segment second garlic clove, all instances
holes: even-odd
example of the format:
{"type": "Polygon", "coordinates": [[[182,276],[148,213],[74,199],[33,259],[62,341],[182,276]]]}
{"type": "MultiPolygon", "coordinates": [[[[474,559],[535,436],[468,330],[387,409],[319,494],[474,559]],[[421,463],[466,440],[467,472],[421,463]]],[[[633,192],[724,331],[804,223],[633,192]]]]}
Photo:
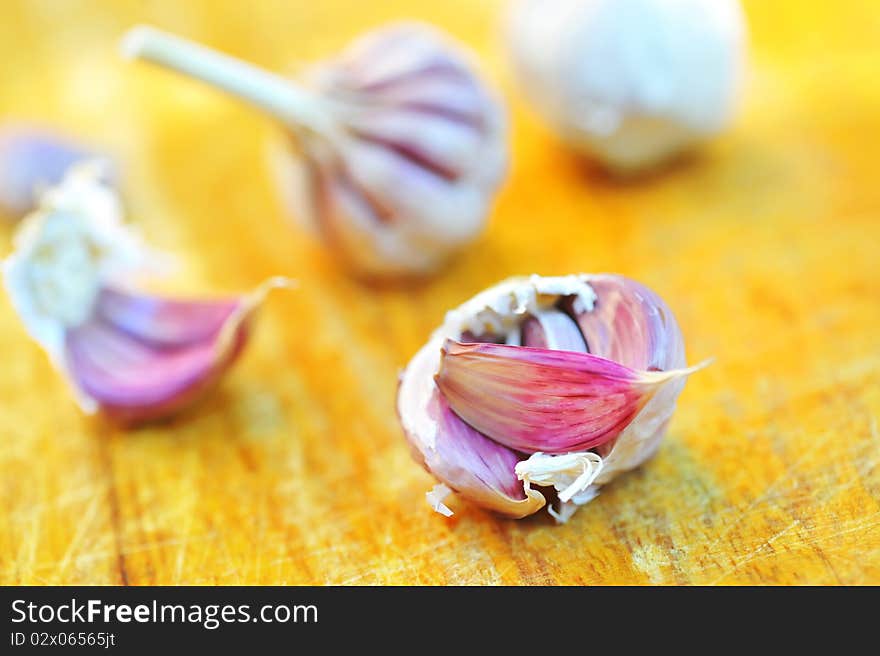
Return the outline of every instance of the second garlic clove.
{"type": "Polygon", "coordinates": [[[362,36],[336,57],[313,66],[299,82],[291,81],[208,49],[147,27],[134,28],[126,37],[123,48],[128,55],[151,61],[210,83],[253,104],[280,120],[289,130],[289,146],[276,153],[275,164],[279,185],[293,209],[293,214],[354,270],[374,277],[430,273],[481,233],[507,168],[506,121],[501,105],[480,79],[470,55],[438,30],[420,23],[403,23],[381,28],[362,36]]]}
{"type": "Polygon", "coordinates": [[[270,289],[280,284],[273,278],[249,293],[231,298],[214,300],[169,298],[106,287],[101,291],[93,313],[86,322],[67,331],[65,338],[65,369],[81,397],[92,400],[104,415],[123,425],[134,425],[165,418],[185,409],[210,391],[240,354],[248,338],[251,320],[270,289]]]}
{"type": "Polygon", "coordinates": [[[82,409],[90,414],[97,411],[126,426],[168,417],[190,406],[214,385],[237,358],[247,340],[252,319],[271,288],[290,286],[286,279],[268,279],[251,292],[224,299],[171,299],[139,290],[137,284],[144,274],[157,270],[163,261],[160,255],[149,250],[132,228],[123,222],[118,196],[101,181],[101,169],[89,163],[72,168],[60,185],[44,193],[39,209],[24,218],[14,237],[14,252],[3,261],[3,279],[11,301],[29,333],[43,348],[72,389],[82,409]]]}

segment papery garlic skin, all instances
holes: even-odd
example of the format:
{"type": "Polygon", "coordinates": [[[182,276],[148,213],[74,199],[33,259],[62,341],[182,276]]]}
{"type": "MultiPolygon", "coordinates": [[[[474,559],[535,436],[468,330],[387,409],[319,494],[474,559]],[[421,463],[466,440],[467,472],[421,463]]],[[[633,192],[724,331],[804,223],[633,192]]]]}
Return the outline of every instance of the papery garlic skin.
{"type": "Polygon", "coordinates": [[[564,503],[573,501],[584,503],[593,498],[592,485],[602,470],[603,460],[598,454],[590,451],[578,453],[569,453],[561,455],[550,455],[539,452],[534,453],[526,460],[517,463],[515,470],[516,476],[528,486],[533,483],[540,485],[553,485],[558,492],[560,501],[564,503]]]}
{"type": "Polygon", "coordinates": [[[568,145],[593,157],[618,174],[638,172],[660,164],[725,129],[734,115],[744,72],[746,37],[745,19],[738,0],[514,0],[507,16],[506,39],[518,82],[539,113],[568,145]]]}
{"type": "MultiPolygon", "coordinates": [[[[396,409],[415,458],[444,484],[479,505],[516,519],[534,513],[547,503],[540,486],[554,487],[559,494],[560,508],[548,510],[561,522],[571,516],[574,508],[593,499],[601,486],[623,472],[638,466],[655,454],[687,375],[682,335],[669,308],[650,290],[621,276],[580,274],[571,276],[514,278],[492,287],[447,314],[445,322],[411,360],[401,377],[396,409]],[[574,362],[599,368],[593,383],[586,379],[582,383],[597,390],[596,402],[603,404],[601,388],[609,386],[608,398],[623,423],[610,434],[597,425],[598,447],[566,452],[563,442],[555,453],[529,447],[529,432],[516,439],[503,431],[526,406],[517,406],[517,397],[527,404],[531,394],[545,395],[552,385],[536,384],[512,372],[518,383],[503,383],[486,391],[487,401],[507,403],[508,412],[484,409],[478,393],[467,388],[470,378],[477,384],[493,371],[476,368],[469,374],[467,360],[461,362],[464,368],[444,371],[449,359],[472,353],[489,357],[516,355],[528,361],[574,362]],[[526,323],[536,316],[556,313],[561,307],[587,336],[584,349],[562,350],[520,346],[526,323]],[[467,409],[468,402],[487,421],[485,434],[475,429],[455,408],[467,409]],[[446,376],[456,376],[460,396],[446,396],[446,376]],[[631,386],[633,401],[613,400],[631,386]],[[630,334],[639,336],[637,343],[630,340],[630,334]],[[632,402],[632,415],[625,407],[632,402]],[[624,354],[619,345],[628,345],[624,354]]],[[[551,430],[556,417],[547,416],[548,422],[536,421],[534,431],[551,430]]],[[[555,317],[557,333],[569,335],[563,321],[555,317]]],[[[555,412],[556,404],[536,406],[534,411],[555,412]]],[[[607,427],[615,427],[617,420],[609,414],[607,427]]]]}
{"type": "Polygon", "coordinates": [[[123,223],[119,198],[102,180],[102,168],[91,162],[72,169],[58,187],[50,189],[41,199],[40,208],[25,218],[14,237],[14,252],[3,261],[3,278],[9,297],[30,335],[44,348],[54,365],[70,385],[83,412],[99,412],[127,426],[164,418],[184,409],[214,385],[244,347],[251,319],[270,289],[289,284],[283,279],[270,279],[250,293],[226,299],[193,300],[173,299],[139,291],[135,287],[147,274],[160,272],[167,267],[168,258],[149,249],[131,227],[123,223]]]}
{"type": "Polygon", "coordinates": [[[282,191],[295,216],[355,270],[374,277],[430,273],[481,233],[507,168],[506,119],[500,104],[481,80],[470,55],[440,31],[427,25],[409,22],[387,26],[363,35],[337,56],[312,67],[296,83],[147,27],[136,28],[127,35],[123,47],[128,55],[152,61],[203,80],[244,99],[280,119],[289,130],[289,140],[274,152],[273,165],[282,191]]]}
{"type": "Polygon", "coordinates": [[[39,209],[22,220],[13,238],[14,251],[3,263],[3,278],[10,298],[29,333],[47,352],[56,366],[62,366],[65,330],[79,326],[89,318],[104,280],[115,280],[120,284],[161,268],[163,257],[147,248],[135,230],[123,224],[121,204],[115,192],[100,182],[106,174],[105,164],[95,161],[72,168],[58,186],[48,189],[41,199],[39,209]]]}
{"type": "Polygon", "coordinates": [[[447,497],[453,493],[453,490],[444,484],[441,483],[434,486],[430,491],[426,493],[426,499],[433,510],[442,515],[449,517],[453,515],[453,511],[446,506],[444,502],[447,497]]]}

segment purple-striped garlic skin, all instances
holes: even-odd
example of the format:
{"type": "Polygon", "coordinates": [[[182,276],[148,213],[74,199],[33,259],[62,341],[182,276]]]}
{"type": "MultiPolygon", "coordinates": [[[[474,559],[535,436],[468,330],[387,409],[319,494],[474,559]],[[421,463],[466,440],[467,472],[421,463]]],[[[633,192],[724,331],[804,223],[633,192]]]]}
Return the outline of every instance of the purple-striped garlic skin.
{"type": "Polygon", "coordinates": [[[74,164],[95,158],[97,154],[87,147],[70,139],[41,128],[15,124],[0,125],[0,214],[10,220],[17,220],[34,208],[40,192],[61,182],[66,171],[74,164]]]}
{"type": "Polygon", "coordinates": [[[441,501],[449,489],[481,506],[515,518],[531,515],[548,502],[539,487],[555,487],[557,508],[547,508],[558,521],[566,521],[577,507],[594,499],[600,486],[651,458],[662,439],[687,375],[683,339],[672,312],[658,296],[643,286],[619,275],[582,275],[516,278],[495,285],[448,314],[444,323],[413,358],[401,376],[397,410],[415,458],[442,483],[428,495],[433,508],[444,514],[452,513],[441,501]]]}
{"type": "Polygon", "coordinates": [[[502,106],[478,75],[472,56],[439,30],[425,24],[406,22],[380,28],[357,39],[338,56],[313,66],[296,83],[143,26],[131,31],[123,44],[126,52],[207,81],[249,101],[278,118],[287,126],[289,137],[273,158],[279,185],[293,214],[358,273],[377,277],[428,273],[480,235],[507,167],[506,120],[502,106]]]}
{"type": "Polygon", "coordinates": [[[43,195],[40,208],[24,218],[14,238],[14,252],[3,261],[3,279],[11,301],[31,336],[40,344],[71,387],[82,409],[89,414],[98,411],[121,425],[134,425],[168,417],[191,405],[214,386],[244,348],[254,314],[271,288],[285,285],[285,281],[271,279],[249,293],[226,299],[172,299],[137,290],[138,280],[158,267],[160,255],[151,252],[132,229],[122,222],[120,202],[112,190],[101,183],[102,171],[91,164],[74,167],[59,185],[43,195]]]}
{"type": "Polygon", "coordinates": [[[295,152],[298,160],[288,175],[304,177],[284,186],[305,190],[295,214],[304,218],[325,240],[358,269],[370,273],[402,273],[431,271],[451,254],[474,239],[482,230],[507,165],[505,116],[498,102],[487,91],[467,55],[435,29],[414,23],[384,28],[360,38],[337,59],[318,67],[310,79],[311,88],[345,108],[340,111],[341,126],[335,143],[304,144],[295,152]]]}

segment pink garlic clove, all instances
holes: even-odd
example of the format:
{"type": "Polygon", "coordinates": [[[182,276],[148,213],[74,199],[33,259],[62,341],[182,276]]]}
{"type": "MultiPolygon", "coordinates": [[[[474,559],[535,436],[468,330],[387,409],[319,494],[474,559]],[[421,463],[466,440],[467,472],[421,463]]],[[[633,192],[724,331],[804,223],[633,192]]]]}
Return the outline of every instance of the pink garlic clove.
{"type": "Polygon", "coordinates": [[[536,315],[527,317],[522,323],[520,331],[520,341],[519,345],[523,346],[583,353],[587,353],[587,346],[578,326],[570,316],[557,309],[551,309],[543,310],[536,315]]]}
{"type": "Polygon", "coordinates": [[[632,368],[663,371],[684,366],[683,344],[677,322],[667,306],[655,293],[637,282],[618,276],[600,275],[592,278],[590,283],[597,297],[593,311],[577,311],[569,306],[565,310],[575,317],[592,353],[614,360],[632,368]]]}
{"type": "Polygon", "coordinates": [[[205,81],[246,100],[281,120],[289,130],[291,147],[276,158],[281,185],[295,209],[293,213],[354,269],[372,276],[430,272],[479,235],[507,166],[506,121],[501,107],[476,74],[470,56],[436,29],[413,22],[386,27],[364,35],[338,56],[313,67],[300,84],[148,27],[134,28],[122,43],[126,55],[142,58],[205,81]]]}
{"type": "MultiPolygon", "coordinates": [[[[567,520],[577,507],[594,499],[602,485],[652,456],[666,428],[687,375],[697,368],[685,369],[683,343],[672,313],[654,293],[622,276],[581,274],[573,276],[514,278],[490,288],[447,314],[445,322],[408,364],[402,376],[398,396],[398,411],[405,434],[421,462],[443,483],[454,490],[447,453],[437,447],[451,431],[457,444],[469,440],[485,450],[490,443],[507,455],[488,464],[496,480],[506,480],[511,471],[523,485],[522,496],[510,497],[511,486],[506,497],[530,502],[518,509],[535,512],[543,505],[534,495],[544,496],[540,488],[554,488],[558,505],[547,509],[560,522],[567,520]],[[628,362],[660,362],[673,364],[664,371],[650,371],[607,358],[605,352],[616,354],[628,362]],[[435,408],[439,398],[469,430],[464,430],[446,418],[439,422],[435,408]]],[[[489,497],[495,504],[462,491],[462,496],[511,516],[524,516],[498,508],[498,496],[489,497]]],[[[434,508],[447,514],[435,495],[428,498],[434,508]]]]}
{"type": "Polygon", "coordinates": [[[428,414],[437,426],[433,445],[415,441],[411,442],[414,456],[428,471],[461,496],[481,506],[511,517],[520,518],[535,512],[545,504],[544,497],[536,491],[526,492],[522,482],[516,477],[515,466],[520,458],[515,452],[485,437],[459,418],[451,409],[443,396],[435,392],[428,404],[428,414]]]}
{"type": "Polygon", "coordinates": [[[209,300],[174,300],[132,290],[137,275],[149,270],[146,265],[153,257],[131,229],[121,221],[121,209],[115,193],[100,182],[100,170],[90,166],[72,168],[60,185],[45,193],[40,209],[26,217],[15,236],[15,250],[3,263],[4,281],[13,303],[30,334],[38,341],[71,385],[84,412],[100,411],[118,422],[129,425],[166,417],[187,407],[211,388],[234,361],[246,343],[252,318],[271,289],[290,285],[288,280],[271,278],[248,294],[227,299],[209,300]]]}
{"type": "Polygon", "coordinates": [[[18,219],[33,208],[40,192],[59,183],[68,169],[74,164],[95,158],[96,154],[87,147],[72,140],[42,129],[27,126],[8,124],[0,127],[0,212],[12,219],[18,219]]]}
{"type": "Polygon", "coordinates": [[[668,372],[638,372],[606,359],[585,353],[493,344],[463,344],[449,340],[444,345],[440,368],[436,379],[439,390],[456,413],[474,428],[495,441],[516,450],[527,452],[541,451],[554,454],[588,450],[615,438],[663,384],[674,378],[687,375],[687,369],[668,372]]]}
{"type": "Polygon", "coordinates": [[[249,322],[271,288],[280,283],[272,279],[249,294],[238,298],[212,301],[190,301],[142,295],[110,289],[102,290],[91,320],[66,332],[67,372],[81,395],[91,399],[102,412],[119,423],[132,425],[169,416],[189,406],[211,389],[234,362],[247,342],[249,322]]]}

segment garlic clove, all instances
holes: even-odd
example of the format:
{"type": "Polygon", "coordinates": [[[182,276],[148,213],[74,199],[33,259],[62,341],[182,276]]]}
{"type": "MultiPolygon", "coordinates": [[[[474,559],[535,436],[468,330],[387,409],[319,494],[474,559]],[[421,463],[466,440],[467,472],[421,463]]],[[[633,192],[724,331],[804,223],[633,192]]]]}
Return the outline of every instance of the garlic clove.
{"type": "Polygon", "coordinates": [[[427,470],[463,497],[481,506],[508,516],[519,518],[533,513],[545,505],[544,496],[535,490],[526,491],[514,472],[519,457],[515,452],[482,435],[460,419],[451,409],[441,394],[435,394],[429,407],[430,416],[436,423],[438,428],[434,445],[419,452],[427,470]]]}
{"type": "Polygon", "coordinates": [[[230,366],[246,342],[253,316],[271,289],[291,286],[287,279],[271,278],[250,293],[226,300],[173,300],[133,290],[135,281],[150,270],[156,256],[121,219],[121,206],[115,193],[101,181],[100,169],[90,163],[72,168],[59,186],[51,189],[42,197],[40,209],[25,217],[14,238],[15,251],[3,262],[3,279],[13,304],[32,337],[41,344],[63,376],[71,385],[82,409],[89,413],[100,411],[120,423],[131,424],[162,418],[183,409],[207,391],[230,366]]]}
{"type": "Polygon", "coordinates": [[[272,279],[241,298],[211,301],[170,299],[109,289],[103,290],[90,321],[66,332],[66,370],[81,397],[86,397],[107,416],[121,424],[132,425],[166,417],[190,405],[211,389],[234,362],[246,343],[250,322],[271,288],[285,285],[284,281],[272,279]]]}
{"type": "MultiPolygon", "coordinates": [[[[11,124],[0,127],[0,213],[16,219],[33,209],[36,201],[42,191],[60,182],[69,168],[77,163],[96,158],[96,154],[86,147],[72,140],[42,129],[11,124]]],[[[110,174],[109,168],[104,172],[110,174]]]]}
{"type": "MultiPolygon", "coordinates": [[[[439,392],[433,380],[439,353],[430,342],[415,355],[401,377],[397,402],[398,415],[414,459],[436,478],[451,489],[480,506],[510,517],[524,517],[538,511],[546,502],[542,494],[536,490],[526,491],[516,476],[515,466],[520,457],[511,450],[486,438],[462,421],[449,407],[448,403],[439,392]]],[[[439,512],[445,514],[429,497],[428,502],[439,512]]]]}
{"type": "Polygon", "coordinates": [[[502,108],[478,77],[470,57],[438,30],[417,22],[388,26],[362,36],[338,56],[313,67],[301,82],[294,82],[203,47],[143,26],[131,30],[122,43],[127,56],[142,58],[210,83],[259,107],[282,122],[289,129],[291,147],[273,158],[278,180],[295,215],[355,270],[373,276],[429,273],[480,234],[507,166],[506,121],[502,108]]]}
{"type": "Polygon", "coordinates": [[[525,452],[563,453],[594,448],[616,437],[664,383],[687,375],[691,370],[676,370],[668,372],[638,372],[610,360],[585,353],[494,344],[464,344],[449,339],[444,346],[436,384],[455,412],[471,426],[500,444],[525,452]]]}
{"type": "Polygon", "coordinates": [[[512,344],[508,340],[508,345],[517,345],[540,348],[584,353],[589,352],[583,335],[574,320],[567,314],[555,308],[541,310],[525,319],[522,324],[519,344],[512,344]]]}
{"type": "Polygon", "coordinates": [[[676,321],[666,304],[653,291],[634,281],[620,276],[600,275],[592,278],[590,284],[596,294],[595,306],[589,311],[579,310],[573,307],[571,301],[564,303],[566,312],[574,316],[589,347],[590,352],[636,369],[661,371],[684,367],[683,341],[676,321]]]}

